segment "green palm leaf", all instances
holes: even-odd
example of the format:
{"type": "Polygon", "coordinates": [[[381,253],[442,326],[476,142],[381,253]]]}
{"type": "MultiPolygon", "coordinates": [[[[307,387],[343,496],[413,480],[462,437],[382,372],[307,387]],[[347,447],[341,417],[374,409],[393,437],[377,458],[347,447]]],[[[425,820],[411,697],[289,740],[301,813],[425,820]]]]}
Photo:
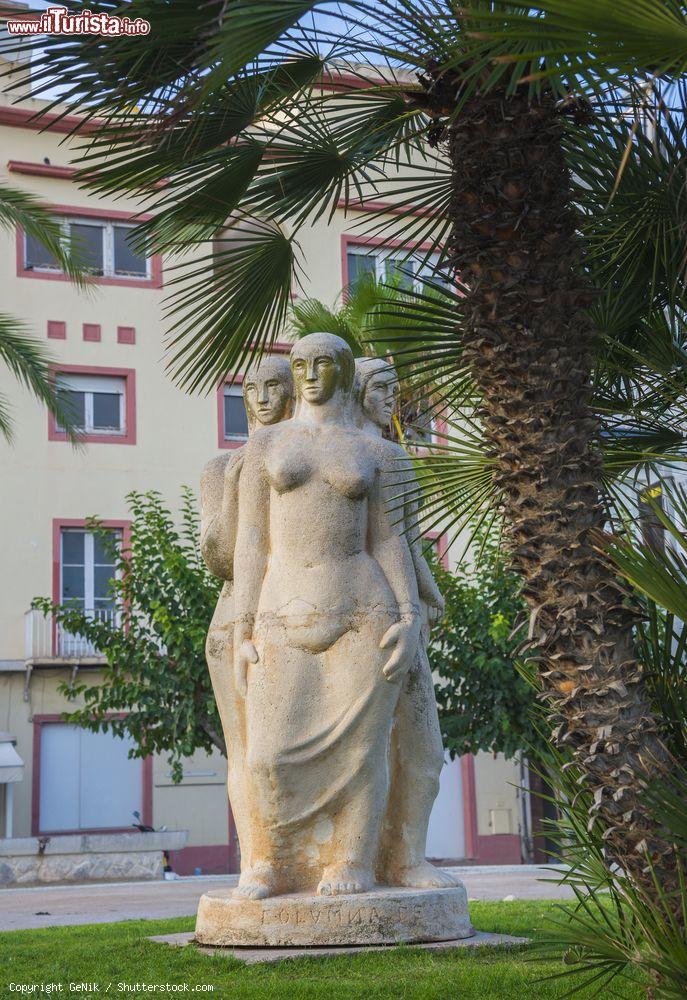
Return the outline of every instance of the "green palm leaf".
{"type": "Polygon", "coordinates": [[[687,68],[687,10],[680,0],[539,0],[535,3],[510,3],[505,0],[496,0],[493,4],[468,3],[462,13],[473,31],[482,33],[481,48],[483,58],[490,57],[519,69],[512,79],[513,87],[527,72],[562,86],[574,86],[583,81],[596,93],[600,78],[614,82],[642,73],[653,76],[682,75],[687,68]]]}
{"type": "Polygon", "coordinates": [[[250,358],[269,348],[284,325],[291,297],[292,284],[299,278],[298,245],[277,227],[258,219],[241,219],[228,232],[225,242],[213,252],[178,266],[169,284],[181,288],[168,307],[170,366],[179,383],[192,389],[214,386],[230,372],[242,368],[250,358]]]}
{"type": "MultiPolygon", "coordinates": [[[[72,443],[78,443],[79,435],[75,428],[73,420],[60,401],[50,371],[50,359],[41,343],[30,337],[24,327],[10,316],[0,313],[0,359],[7,367],[14,378],[31,392],[36,399],[43,403],[67,434],[72,443]]],[[[4,394],[0,399],[0,433],[10,442],[13,438],[13,424],[9,402],[4,394]]]]}
{"type": "Polygon", "coordinates": [[[608,545],[608,551],[620,574],[649,599],[683,622],[687,622],[687,538],[683,528],[687,521],[687,490],[680,485],[663,480],[660,487],[661,498],[670,505],[670,512],[652,498],[648,501],[658,520],[665,530],[669,543],[661,548],[640,543],[633,537],[619,538],[608,545]]]}
{"type": "Polygon", "coordinates": [[[34,195],[11,187],[5,184],[0,184],[0,227],[13,234],[16,228],[23,230],[26,234],[40,241],[54,257],[61,270],[82,288],[86,287],[86,273],[79,260],[79,246],[66,243],[59,223],[34,195]]]}

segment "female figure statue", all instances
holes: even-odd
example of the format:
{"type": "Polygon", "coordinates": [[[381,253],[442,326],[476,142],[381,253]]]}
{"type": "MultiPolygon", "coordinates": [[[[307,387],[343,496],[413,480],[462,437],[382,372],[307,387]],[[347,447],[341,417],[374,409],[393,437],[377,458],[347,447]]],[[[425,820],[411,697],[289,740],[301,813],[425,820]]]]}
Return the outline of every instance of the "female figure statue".
{"type": "MultiPolygon", "coordinates": [[[[409,544],[419,592],[422,626],[415,661],[404,679],[396,711],[391,744],[391,786],[380,851],[380,875],[387,884],[423,888],[456,885],[455,880],[425,860],[427,832],[431,811],[439,789],[439,776],[445,759],[430,665],[427,655],[431,623],[443,615],[444,603],[423,553],[417,519],[417,491],[408,455],[400,445],[384,440],[383,445],[402,473],[405,502],[395,501],[390,516],[400,519],[405,538],[409,544]]],[[[355,396],[358,405],[357,422],[364,431],[381,440],[383,431],[389,427],[399,394],[398,376],[392,365],[380,358],[358,358],[356,362],[355,396]]]]}
{"type": "MultiPolygon", "coordinates": [[[[241,848],[241,867],[244,871],[250,863],[250,827],[246,803],[245,753],[245,716],[243,699],[238,696],[234,685],[233,656],[234,605],[233,592],[233,566],[238,514],[238,485],[245,447],[240,447],[211,460],[204,469],[201,480],[201,552],[208,569],[224,582],[209,629],[206,645],[206,656],[227,750],[229,798],[241,848]]],[[[288,358],[274,356],[264,359],[258,366],[249,370],[243,382],[243,396],[247,414],[249,435],[257,428],[277,423],[291,416],[293,405],[293,382],[288,358]]]]}
{"type": "Polygon", "coordinates": [[[253,898],[302,889],[329,895],[367,891],[375,883],[381,827],[386,809],[390,781],[388,764],[390,733],[403,677],[416,658],[420,629],[417,582],[408,544],[385,510],[382,479],[397,486],[398,472],[390,468],[385,443],[356,428],[351,411],[355,361],[345,341],[331,334],[311,334],[295,344],[290,357],[298,405],[294,419],[256,431],[246,446],[239,486],[239,520],[234,563],[236,688],[246,696],[247,770],[250,776],[251,867],[240,880],[236,895],[253,898]]]}

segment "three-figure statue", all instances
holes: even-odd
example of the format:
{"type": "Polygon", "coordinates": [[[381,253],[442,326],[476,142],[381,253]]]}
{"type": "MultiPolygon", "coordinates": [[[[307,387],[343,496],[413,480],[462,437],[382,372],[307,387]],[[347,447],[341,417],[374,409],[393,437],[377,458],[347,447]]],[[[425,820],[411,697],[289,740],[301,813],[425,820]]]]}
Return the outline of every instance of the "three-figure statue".
{"type": "Polygon", "coordinates": [[[356,362],[348,345],[336,335],[311,334],[294,344],[289,359],[268,359],[249,372],[243,384],[250,434],[245,446],[208,464],[202,482],[202,553],[211,571],[226,580],[207,639],[208,662],[227,743],[230,798],[241,848],[241,875],[234,899],[265,900],[279,894],[301,892],[327,897],[366,893],[378,884],[426,889],[456,889],[460,883],[424,860],[427,825],[438,787],[443,751],[427,651],[430,621],[443,612],[443,602],[422,552],[412,478],[404,449],[381,436],[394,408],[399,381],[392,366],[376,358],[356,362]]]}

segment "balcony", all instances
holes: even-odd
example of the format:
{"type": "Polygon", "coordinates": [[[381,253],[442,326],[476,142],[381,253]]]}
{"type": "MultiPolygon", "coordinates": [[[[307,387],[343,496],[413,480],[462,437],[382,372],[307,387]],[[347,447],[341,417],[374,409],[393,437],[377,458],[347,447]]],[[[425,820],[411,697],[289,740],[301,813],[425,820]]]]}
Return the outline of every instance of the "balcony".
{"type": "MultiPolygon", "coordinates": [[[[46,616],[41,610],[31,609],[25,614],[25,659],[34,663],[52,661],[95,660],[104,659],[104,654],[100,653],[93,644],[83,636],[69,632],[51,616],[46,616]]],[[[116,609],[89,609],[87,614],[94,619],[115,623],[119,613],[116,609]]]]}

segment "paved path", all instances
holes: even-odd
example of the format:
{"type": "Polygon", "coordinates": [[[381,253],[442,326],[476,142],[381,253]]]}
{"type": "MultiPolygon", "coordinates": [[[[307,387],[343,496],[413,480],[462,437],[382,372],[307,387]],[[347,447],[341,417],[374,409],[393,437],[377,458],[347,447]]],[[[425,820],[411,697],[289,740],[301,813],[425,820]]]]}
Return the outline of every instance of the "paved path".
{"type": "MultiPolygon", "coordinates": [[[[103,923],[135,919],[161,919],[195,914],[199,898],[208,888],[234,884],[237,876],[202,876],[184,878],[170,882],[144,882],[68,885],[27,888],[0,888],[0,931],[93,923],[103,923]]],[[[539,866],[491,866],[449,869],[465,882],[469,898],[479,900],[570,898],[571,892],[543,879],[553,878],[550,870],[539,866]]]]}

